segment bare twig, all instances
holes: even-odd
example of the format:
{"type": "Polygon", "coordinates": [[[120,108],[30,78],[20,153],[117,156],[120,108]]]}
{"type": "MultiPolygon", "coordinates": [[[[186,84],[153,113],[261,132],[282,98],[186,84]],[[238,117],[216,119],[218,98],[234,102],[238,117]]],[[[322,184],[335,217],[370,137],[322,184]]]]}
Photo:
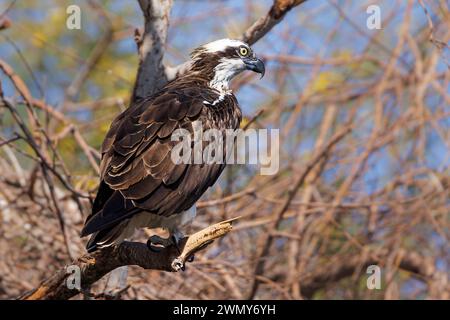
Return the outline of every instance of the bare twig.
{"type": "Polygon", "coordinates": [[[139,4],[144,16],[144,34],[135,36],[141,37],[137,40],[138,44],[139,57],[139,65],[131,101],[135,101],[148,96],[155,92],[167,82],[165,71],[162,61],[164,53],[164,49],[167,37],[170,10],[172,6],[172,0],[165,0],[161,1],[151,0],[139,0],[139,4]]]}
{"type": "Polygon", "coordinates": [[[251,45],[255,43],[270,31],[274,26],[278,24],[291,9],[305,2],[307,0],[274,0],[274,2],[268,13],[264,16],[260,18],[251,26],[244,32],[240,39],[250,44],[251,45]]]}
{"type": "MultiPolygon", "coordinates": [[[[283,218],[283,216],[296,194],[298,190],[302,185],[311,170],[316,166],[320,159],[326,156],[334,146],[336,144],[348,134],[351,130],[351,126],[347,126],[333,136],[325,146],[321,148],[321,151],[316,154],[311,160],[309,160],[303,171],[293,186],[289,191],[288,196],[283,204],[275,214],[276,219],[272,225],[272,229],[276,230],[283,218]]],[[[255,271],[255,279],[248,297],[248,299],[253,299],[259,286],[260,281],[256,278],[263,273],[265,264],[264,258],[268,253],[274,237],[270,232],[264,239],[262,248],[259,254],[255,271]]]]}

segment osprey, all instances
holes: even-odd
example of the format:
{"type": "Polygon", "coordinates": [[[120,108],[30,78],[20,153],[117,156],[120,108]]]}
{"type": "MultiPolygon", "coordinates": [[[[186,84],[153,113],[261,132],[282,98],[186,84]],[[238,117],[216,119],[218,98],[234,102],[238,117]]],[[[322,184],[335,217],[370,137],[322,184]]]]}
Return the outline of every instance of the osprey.
{"type": "Polygon", "coordinates": [[[183,237],[182,228],[189,224],[195,216],[195,203],[208,188],[214,184],[224,169],[226,163],[200,164],[175,163],[171,158],[171,152],[176,144],[171,138],[172,133],[177,129],[183,128],[194,134],[193,122],[200,122],[204,129],[217,129],[224,133],[226,129],[238,129],[241,121],[241,112],[236,99],[228,85],[233,77],[245,70],[249,70],[260,73],[262,78],[265,70],[263,62],[258,59],[247,44],[239,40],[221,39],[199,47],[192,52],[188,71],[166,85],[157,93],[133,104],[113,121],[102,145],[101,182],[93,205],[92,212],[86,220],[81,236],[92,235],[86,247],[89,252],[119,243],[133,235],[136,228],[164,228],[171,234],[167,240],[157,236],[150,237],[147,243],[150,249],[156,250],[158,245],[166,246],[177,243],[183,237]]]}

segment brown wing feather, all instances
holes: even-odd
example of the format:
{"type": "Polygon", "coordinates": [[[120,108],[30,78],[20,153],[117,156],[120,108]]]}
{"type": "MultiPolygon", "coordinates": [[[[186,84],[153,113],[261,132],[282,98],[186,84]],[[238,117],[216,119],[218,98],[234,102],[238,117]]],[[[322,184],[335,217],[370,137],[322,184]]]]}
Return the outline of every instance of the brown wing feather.
{"type": "Polygon", "coordinates": [[[175,143],[170,140],[171,133],[178,128],[188,129],[192,133],[192,120],[201,120],[206,130],[210,127],[236,128],[240,121],[240,113],[235,99],[232,95],[226,106],[232,114],[224,116],[224,110],[215,110],[215,115],[211,115],[212,110],[205,108],[204,100],[212,101],[217,98],[217,93],[212,90],[200,90],[187,87],[172,89],[170,87],[155,98],[145,100],[129,108],[114,120],[102,146],[101,185],[94,204],[93,211],[86,221],[82,236],[102,230],[127,219],[136,212],[144,210],[157,214],[167,216],[181,212],[190,208],[206,190],[210,186],[215,182],[224,168],[224,164],[201,165],[195,164],[175,164],[171,159],[171,151],[175,143]],[[212,121],[213,117],[230,120],[219,122],[212,121]]]}

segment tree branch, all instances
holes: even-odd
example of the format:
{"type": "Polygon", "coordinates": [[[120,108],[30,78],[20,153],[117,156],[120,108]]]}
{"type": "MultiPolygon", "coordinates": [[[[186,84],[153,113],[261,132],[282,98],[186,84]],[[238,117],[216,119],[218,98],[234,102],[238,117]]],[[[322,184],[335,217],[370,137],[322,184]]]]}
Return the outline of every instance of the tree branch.
{"type": "Polygon", "coordinates": [[[307,0],[274,0],[274,2],[268,13],[260,18],[251,26],[246,30],[239,39],[251,45],[255,43],[269,32],[272,28],[278,24],[291,9],[305,2],[307,0]]]}
{"type": "MultiPolygon", "coordinates": [[[[388,254],[387,250],[381,250],[369,256],[368,255],[366,260],[362,261],[360,256],[353,256],[343,259],[338,263],[335,262],[326,264],[321,268],[303,279],[300,284],[302,295],[306,298],[311,299],[315,292],[324,288],[343,279],[350,277],[355,274],[364,274],[368,266],[373,265],[380,265],[384,263],[388,254]]],[[[435,275],[435,268],[432,261],[428,260],[424,257],[415,252],[406,252],[402,251],[400,261],[399,259],[398,268],[412,273],[422,279],[431,280],[435,275]]]]}
{"type": "Polygon", "coordinates": [[[144,24],[144,32],[141,36],[136,30],[136,41],[138,46],[139,56],[139,66],[134,87],[131,102],[135,101],[146,97],[154,93],[167,82],[164,66],[162,62],[164,54],[164,49],[166,42],[169,23],[169,16],[172,5],[172,0],[139,0],[139,4],[143,13],[145,21],[144,24]]]}
{"type": "MultiPolygon", "coordinates": [[[[271,229],[276,230],[278,229],[285,213],[289,207],[297,192],[303,185],[307,176],[322,159],[328,156],[333,147],[345,137],[352,129],[351,123],[338,132],[329,140],[327,144],[320,149],[308,162],[293,186],[289,191],[288,196],[282,205],[275,214],[276,219],[272,224],[271,229]]],[[[258,276],[262,275],[264,271],[266,260],[265,258],[269,253],[270,248],[274,240],[273,234],[269,233],[262,235],[264,236],[262,248],[259,252],[255,269],[253,283],[247,299],[252,300],[256,294],[260,283],[258,276]]]]}
{"type": "MultiPolygon", "coordinates": [[[[81,289],[88,287],[113,270],[121,266],[136,265],[146,269],[176,272],[183,269],[186,262],[193,254],[209,245],[213,240],[223,236],[232,230],[232,222],[239,218],[235,218],[212,225],[190,236],[183,239],[180,246],[181,254],[175,246],[162,249],[162,251],[157,253],[149,250],[146,244],[135,242],[124,242],[117,246],[103,249],[90,254],[86,254],[74,261],[72,265],[79,267],[81,284],[81,289]]],[[[68,299],[81,292],[76,289],[70,289],[68,285],[68,280],[72,273],[67,271],[68,265],[57,272],[51,277],[44,281],[36,288],[20,297],[21,300],[57,300],[68,299]]]]}

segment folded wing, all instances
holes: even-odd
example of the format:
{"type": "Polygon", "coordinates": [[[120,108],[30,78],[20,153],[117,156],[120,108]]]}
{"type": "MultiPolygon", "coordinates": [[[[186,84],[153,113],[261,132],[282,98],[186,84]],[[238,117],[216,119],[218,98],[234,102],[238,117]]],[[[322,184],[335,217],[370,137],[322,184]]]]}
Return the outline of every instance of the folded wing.
{"type": "Polygon", "coordinates": [[[177,141],[171,141],[171,134],[180,127],[193,133],[192,121],[201,120],[205,117],[204,100],[210,98],[187,89],[177,88],[176,93],[169,90],[152,99],[147,99],[130,107],[114,120],[102,146],[101,182],[91,215],[87,219],[81,235],[85,236],[92,233],[112,228],[140,211],[146,211],[156,214],[166,216],[179,213],[190,208],[210,186],[214,184],[224,168],[224,164],[175,164],[171,158],[171,152],[177,141]]]}

